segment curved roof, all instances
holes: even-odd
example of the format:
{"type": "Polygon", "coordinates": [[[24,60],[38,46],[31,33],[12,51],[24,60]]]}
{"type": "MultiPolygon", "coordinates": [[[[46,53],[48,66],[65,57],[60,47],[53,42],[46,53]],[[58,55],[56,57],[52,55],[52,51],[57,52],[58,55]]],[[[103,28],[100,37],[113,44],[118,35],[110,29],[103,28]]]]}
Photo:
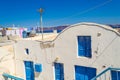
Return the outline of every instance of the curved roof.
{"type": "Polygon", "coordinates": [[[63,30],[60,34],[57,35],[58,36],[52,41],[54,41],[58,38],[57,37],[59,37],[59,35],[60,35],[66,31],[67,30],[73,27],[82,25],[93,26],[99,27],[109,31],[113,32],[117,35],[120,36],[120,33],[116,30],[107,25],[98,24],[96,23],[86,22],[83,22],[79,23],[71,25],[63,30]]]}

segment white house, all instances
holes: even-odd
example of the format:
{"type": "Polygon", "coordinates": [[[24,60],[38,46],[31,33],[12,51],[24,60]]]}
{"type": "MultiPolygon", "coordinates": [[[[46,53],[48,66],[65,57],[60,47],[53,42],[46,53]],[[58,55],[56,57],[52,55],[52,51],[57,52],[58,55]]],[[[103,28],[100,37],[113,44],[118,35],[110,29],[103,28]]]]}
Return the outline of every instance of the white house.
{"type": "Polygon", "coordinates": [[[120,66],[120,45],[119,47],[120,41],[120,34],[115,30],[108,26],[94,23],[78,23],[80,24],[75,24],[70,26],[61,32],[54,40],[50,41],[40,41],[24,40],[18,41],[14,44],[14,48],[15,54],[14,53],[15,61],[15,67],[14,71],[16,76],[20,77],[26,80],[90,80],[96,77],[99,80],[120,80],[120,74],[119,70],[120,66]]]}

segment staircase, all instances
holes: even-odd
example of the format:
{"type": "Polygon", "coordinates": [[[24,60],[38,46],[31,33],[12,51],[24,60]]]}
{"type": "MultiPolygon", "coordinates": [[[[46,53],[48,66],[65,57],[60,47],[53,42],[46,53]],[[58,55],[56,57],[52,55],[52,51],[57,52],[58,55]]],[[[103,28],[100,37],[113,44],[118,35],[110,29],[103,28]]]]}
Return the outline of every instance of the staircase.
{"type": "Polygon", "coordinates": [[[112,68],[110,67],[106,69],[100,73],[96,76],[91,79],[92,80],[120,80],[120,68],[112,68]]]}

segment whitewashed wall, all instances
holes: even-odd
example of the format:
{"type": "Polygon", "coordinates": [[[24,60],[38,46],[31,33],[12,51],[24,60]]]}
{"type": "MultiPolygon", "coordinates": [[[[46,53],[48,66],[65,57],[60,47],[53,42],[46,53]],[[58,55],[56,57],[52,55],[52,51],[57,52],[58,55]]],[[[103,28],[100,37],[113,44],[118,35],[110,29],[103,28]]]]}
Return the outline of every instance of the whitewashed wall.
{"type": "Polygon", "coordinates": [[[111,67],[109,66],[116,67],[120,67],[119,61],[120,59],[120,45],[119,47],[120,40],[119,33],[116,32],[116,31],[109,27],[104,25],[101,25],[93,23],[82,23],[80,24],[76,24],[66,29],[61,33],[58,36],[54,41],[41,43],[42,42],[32,41],[18,41],[15,46],[15,50],[16,66],[16,73],[25,79],[24,60],[32,61],[35,63],[41,63],[43,66],[43,70],[36,78],[36,80],[53,80],[54,78],[54,68],[53,64],[57,58],[57,62],[65,64],[64,65],[64,74],[65,80],[74,80],[75,78],[74,66],[77,65],[78,65],[97,68],[97,74],[99,73],[106,68],[111,67]],[[92,58],[80,57],[77,56],[78,52],[77,51],[77,36],[81,36],[86,35],[88,35],[92,37],[92,58]],[[25,54],[25,48],[29,48],[30,50],[30,54],[28,55],[25,54]],[[98,34],[101,34],[99,37],[98,34]],[[45,47],[47,48],[42,48],[45,47]],[[44,47],[43,45],[44,43],[44,47]],[[106,67],[103,67],[104,66],[106,67]]]}
{"type": "Polygon", "coordinates": [[[14,53],[10,53],[9,51],[2,47],[0,47],[0,80],[3,80],[2,74],[4,73],[8,73],[12,75],[15,75],[15,68],[14,65],[15,67],[14,63],[15,59],[14,61],[14,53]]]}

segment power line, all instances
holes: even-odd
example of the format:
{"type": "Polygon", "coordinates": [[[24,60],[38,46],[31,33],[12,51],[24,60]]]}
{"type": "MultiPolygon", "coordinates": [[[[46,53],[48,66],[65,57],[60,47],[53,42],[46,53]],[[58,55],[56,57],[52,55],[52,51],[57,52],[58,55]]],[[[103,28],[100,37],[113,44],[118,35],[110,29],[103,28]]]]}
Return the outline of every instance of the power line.
{"type": "Polygon", "coordinates": [[[113,0],[108,0],[100,4],[90,8],[81,12],[79,12],[73,15],[66,17],[61,18],[63,19],[54,20],[47,23],[55,22],[58,22],[69,19],[69,18],[81,15],[91,11],[103,6],[111,2],[113,0]]]}
{"type": "Polygon", "coordinates": [[[98,57],[94,60],[90,66],[92,66],[98,59],[102,54],[103,56],[103,54],[106,50],[114,41],[118,36],[117,36],[114,38],[113,39],[103,50],[98,57]]]}

